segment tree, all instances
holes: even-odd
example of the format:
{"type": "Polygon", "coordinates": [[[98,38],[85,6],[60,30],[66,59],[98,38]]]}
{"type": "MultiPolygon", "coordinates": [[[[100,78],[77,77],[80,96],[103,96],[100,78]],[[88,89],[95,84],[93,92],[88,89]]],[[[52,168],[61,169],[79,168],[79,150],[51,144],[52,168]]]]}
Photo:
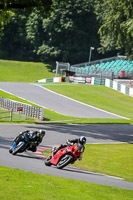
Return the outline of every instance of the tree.
{"type": "Polygon", "coordinates": [[[39,8],[37,9],[41,9],[46,10],[44,11],[49,10],[52,3],[52,0],[23,0],[19,1],[21,0],[0,0],[0,38],[3,34],[3,30],[6,24],[7,25],[9,23],[13,15],[14,17],[15,13],[14,9],[33,9],[35,7],[39,8]]]}
{"type": "Polygon", "coordinates": [[[0,0],[0,9],[23,9],[27,8],[42,7],[46,9],[49,9],[51,4],[52,4],[52,0],[25,0],[27,1],[23,0],[0,0]]]}
{"type": "Polygon", "coordinates": [[[0,39],[3,34],[3,31],[6,24],[7,26],[7,22],[8,24],[9,22],[12,17],[13,15],[14,17],[14,13],[12,11],[8,10],[6,10],[4,11],[0,9],[0,39]]]}
{"type": "MultiPolygon", "coordinates": [[[[84,62],[88,60],[89,55],[89,49],[92,45],[96,47],[98,46],[98,42],[97,31],[98,30],[96,22],[96,17],[94,13],[93,1],[83,0],[76,0],[78,1],[72,0],[68,1],[60,0],[53,0],[50,12],[46,15],[42,16],[42,23],[43,33],[40,38],[41,38],[42,42],[40,46],[38,46],[37,54],[39,55],[42,60],[60,60],[64,62],[69,62],[73,63],[80,62],[84,62]]],[[[32,20],[33,17],[29,20],[32,21],[31,25],[27,24],[28,25],[27,30],[31,29],[30,33],[28,37],[32,44],[36,41],[35,37],[38,30],[33,29],[35,21],[32,20]]],[[[39,16],[39,20],[41,19],[39,16]]]]}
{"type": "Polygon", "coordinates": [[[25,59],[27,54],[27,59],[34,60],[39,59],[44,62],[49,61],[55,62],[56,60],[64,62],[69,62],[72,64],[82,62],[87,62],[89,59],[89,51],[91,46],[95,46],[95,50],[92,56],[92,60],[98,59],[98,54],[96,51],[97,47],[99,47],[99,39],[97,35],[98,28],[98,24],[96,20],[96,16],[94,12],[94,7],[93,0],[71,0],[67,1],[63,0],[53,0],[50,9],[46,11],[45,7],[35,7],[23,9],[14,9],[15,15],[4,31],[5,36],[3,37],[2,42],[1,51],[5,50],[4,55],[14,59],[14,57],[21,59],[25,59]],[[11,48],[7,48],[8,45],[11,48]],[[14,35],[12,36],[13,31],[14,35]]]}
{"type": "Polygon", "coordinates": [[[127,1],[119,0],[95,0],[95,10],[97,15],[97,19],[99,20],[101,26],[100,26],[99,30],[101,47],[99,50],[103,53],[110,51],[114,49],[119,50],[120,54],[122,52],[129,56],[133,55],[133,1],[131,0],[125,0],[127,1]]]}

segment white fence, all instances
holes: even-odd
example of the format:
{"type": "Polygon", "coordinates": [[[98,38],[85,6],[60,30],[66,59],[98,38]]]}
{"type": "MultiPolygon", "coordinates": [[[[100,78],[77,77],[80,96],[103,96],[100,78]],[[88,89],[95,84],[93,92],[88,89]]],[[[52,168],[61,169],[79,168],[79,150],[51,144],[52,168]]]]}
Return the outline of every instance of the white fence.
{"type": "Polygon", "coordinates": [[[36,107],[23,103],[22,103],[15,101],[0,97],[0,107],[10,110],[12,109],[12,111],[17,113],[20,114],[27,116],[28,117],[26,118],[31,117],[43,120],[44,114],[44,109],[40,107],[36,107]]]}

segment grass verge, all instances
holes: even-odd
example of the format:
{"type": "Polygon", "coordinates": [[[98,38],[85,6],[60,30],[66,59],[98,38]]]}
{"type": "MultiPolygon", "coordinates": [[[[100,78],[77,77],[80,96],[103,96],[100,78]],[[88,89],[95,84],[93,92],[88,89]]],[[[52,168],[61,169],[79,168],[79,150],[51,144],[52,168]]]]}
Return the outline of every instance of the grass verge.
{"type": "MultiPolygon", "coordinates": [[[[65,84],[55,85],[57,84],[49,85],[48,84],[43,86],[51,90],[69,97],[84,103],[104,110],[130,119],[131,120],[119,119],[121,120],[103,119],[89,119],[90,123],[92,123],[96,121],[96,123],[105,123],[109,123],[109,121],[112,123],[116,121],[116,123],[133,123],[133,97],[130,97],[112,89],[104,86],[96,86],[81,84],[73,84],[69,85],[65,84]]],[[[84,123],[86,120],[87,119],[83,119],[84,123]]]]}
{"type": "Polygon", "coordinates": [[[48,175],[42,175],[34,173],[28,172],[23,171],[18,169],[12,169],[0,166],[0,199],[5,200],[17,200],[17,199],[21,200],[25,199],[32,200],[65,200],[69,199],[78,200],[104,200],[102,199],[114,200],[119,199],[124,200],[128,200],[132,199],[133,193],[133,191],[129,190],[126,190],[118,188],[106,186],[89,183],[81,181],[74,180],[57,177],[55,177],[48,175]]]}
{"type": "MultiPolygon", "coordinates": [[[[99,173],[105,174],[122,178],[127,181],[133,182],[133,144],[121,143],[117,144],[87,144],[85,150],[85,152],[83,154],[83,159],[80,161],[77,160],[72,166],[73,166],[86,170],[99,173]]],[[[46,156],[47,157],[50,151],[48,150],[47,150],[43,152],[44,156],[46,156]]]]}
{"type": "Polygon", "coordinates": [[[120,144],[94,144],[86,145],[86,147],[85,151],[83,155],[83,158],[81,162],[79,161],[75,162],[74,166],[77,167],[91,171],[100,173],[114,176],[122,178],[127,181],[133,182],[133,144],[122,143],[120,144]]]}
{"type": "MultiPolygon", "coordinates": [[[[45,121],[41,122],[39,121],[35,121],[35,119],[30,118],[27,120],[25,119],[25,115],[24,117],[19,115],[14,114],[13,123],[19,122],[18,123],[24,122],[31,123],[58,123],[71,124],[94,123],[129,123],[133,122],[131,120],[119,119],[94,119],[80,118],[76,118],[68,116],[62,115],[53,111],[46,109],[44,109],[44,117],[45,121]]],[[[0,91],[0,95],[1,97],[17,101],[24,103],[31,104],[29,105],[38,106],[32,103],[22,99],[10,94],[5,92],[1,90],[0,91]]],[[[0,120],[0,122],[9,122],[8,118],[7,120],[0,120]]]]}

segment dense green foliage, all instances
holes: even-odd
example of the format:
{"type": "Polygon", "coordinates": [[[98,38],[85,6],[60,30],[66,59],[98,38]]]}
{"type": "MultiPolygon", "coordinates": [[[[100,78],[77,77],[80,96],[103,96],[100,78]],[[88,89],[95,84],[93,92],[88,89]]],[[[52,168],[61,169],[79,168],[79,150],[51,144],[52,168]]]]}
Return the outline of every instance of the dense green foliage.
{"type": "Polygon", "coordinates": [[[11,18],[14,14],[12,11],[8,10],[3,11],[3,10],[0,9],[0,39],[3,35],[3,32],[4,28],[9,22],[11,18]]]}
{"type": "Polygon", "coordinates": [[[50,9],[49,12],[45,12],[43,9],[39,9],[35,8],[31,10],[16,10],[15,13],[16,14],[12,19],[10,23],[5,28],[4,32],[4,36],[1,42],[1,57],[3,58],[10,59],[29,60],[54,61],[58,60],[60,61],[73,63],[78,62],[84,62],[88,60],[89,54],[89,50],[90,46],[95,46],[95,52],[93,53],[92,60],[96,59],[97,55],[97,48],[99,44],[97,33],[98,29],[96,22],[96,17],[94,11],[93,1],[79,0],[75,2],[75,0],[67,1],[56,1],[54,0],[50,9]]]}
{"type": "Polygon", "coordinates": [[[131,0],[125,0],[127,1],[119,0],[95,0],[95,8],[98,20],[100,21],[101,25],[99,30],[100,36],[101,47],[100,50],[104,53],[105,51],[109,51],[113,49],[119,49],[121,53],[123,53],[127,55],[132,55],[132,59],[133,57],[133,1],[131,0]]]}
{"type": "Polygon", "coordinates": [[[27,1],[23,0],[19,1],[21,0],[0,0],[0,8],[3,9],[22,9],[26,8],[39,7],[39,8],[43,6],[44,7],[47,9],[51,5],[52,1],[50,0],[25,0],[27,1]]]}
{"type": "Polygon", "coordinates": [[[133,53],[133,48],[132,50],[133,42],[133,8],[132,1],[128,0],[127,1],[117,0],[74,0],[67,1],[63,0],[44,1],[40,0],[38,2],[35,0],[22,1],[14,0],[7,0],[5,1],[0,1],[0,5],[4,5],[5,10],[0,10],[0,18],[1,26],[0,28],[4,34],[1,41],[0,50],[0,57],[4,59],[26,60],[50,62],[54,61],[68,62],[72,64],[76,63],[87,62],[89,55],[89,50],[91,46],[95,47],[92,56],[92,61],[103,57],[116,56],[117,53],[126,55],[132,57],[133,53]],[[25,9],[14,9],[9,11],[9,5],[15,8],[16,4],[21,6],[25,9]],[[11,17],[12,17],[10,23],[8,23],[11,17]],[[12,15],[14,11],[15,16],[12,15]]]}

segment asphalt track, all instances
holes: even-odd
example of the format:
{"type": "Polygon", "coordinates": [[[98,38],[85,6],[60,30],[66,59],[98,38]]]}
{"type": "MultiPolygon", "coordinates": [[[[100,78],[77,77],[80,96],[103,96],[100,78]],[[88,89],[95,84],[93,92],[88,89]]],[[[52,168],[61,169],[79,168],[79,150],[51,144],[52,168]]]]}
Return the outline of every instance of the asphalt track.
{"type": "Polygon", "coordinates": [[[47,108],[61,114],[74,117],[85,118],[103,118],[120,119],[124,118],[124,117],[105,111],[91,106],[72,99],[58,94],[38,85],[34,84],[24,83],[19,83],[9,82],[11,83],[5,82],[0,82],[0,89],[8,92],[15,95],[16,96],[23,98],[38,105],[42,107],[47,108]]]}
{"type": "Polygon", "coordinates": [[[91,172],[78,169],[68,166],[61,170],[59,170],[54,167],[48,167],[44,165],[44,158],[38,155],[29,152],[16,155],[16,156],[11,155],[8,151],[14,137],[16,137],[20,131],[23,131],[29,129],[35,130],[42,129],[46,129],[46,135],[44,139],[39,148],[49,148],[49,146],[58,145],[65,142],[67,138],[71,139],[77,137],[84,134],[87,138],[87,143],[108,143],[128,142],[133,143],[133,125],[123,125],[109,124],[111,125],[98,124],[70,125],[56,124],[34,125],[36,124],[29,125],[25,124],[25,125],[0,124],[0,166],[5,166],[13,168],[18,168],[27,171],[43,174],[48,174],[53,176],[57,176],[72,179],[79,180],[98,184],[105,185],[122,188],[124,189],[133,190],[133,183],[124,181],[120,178],[108,176],[103,174],[99,174],[91,172]]]}

